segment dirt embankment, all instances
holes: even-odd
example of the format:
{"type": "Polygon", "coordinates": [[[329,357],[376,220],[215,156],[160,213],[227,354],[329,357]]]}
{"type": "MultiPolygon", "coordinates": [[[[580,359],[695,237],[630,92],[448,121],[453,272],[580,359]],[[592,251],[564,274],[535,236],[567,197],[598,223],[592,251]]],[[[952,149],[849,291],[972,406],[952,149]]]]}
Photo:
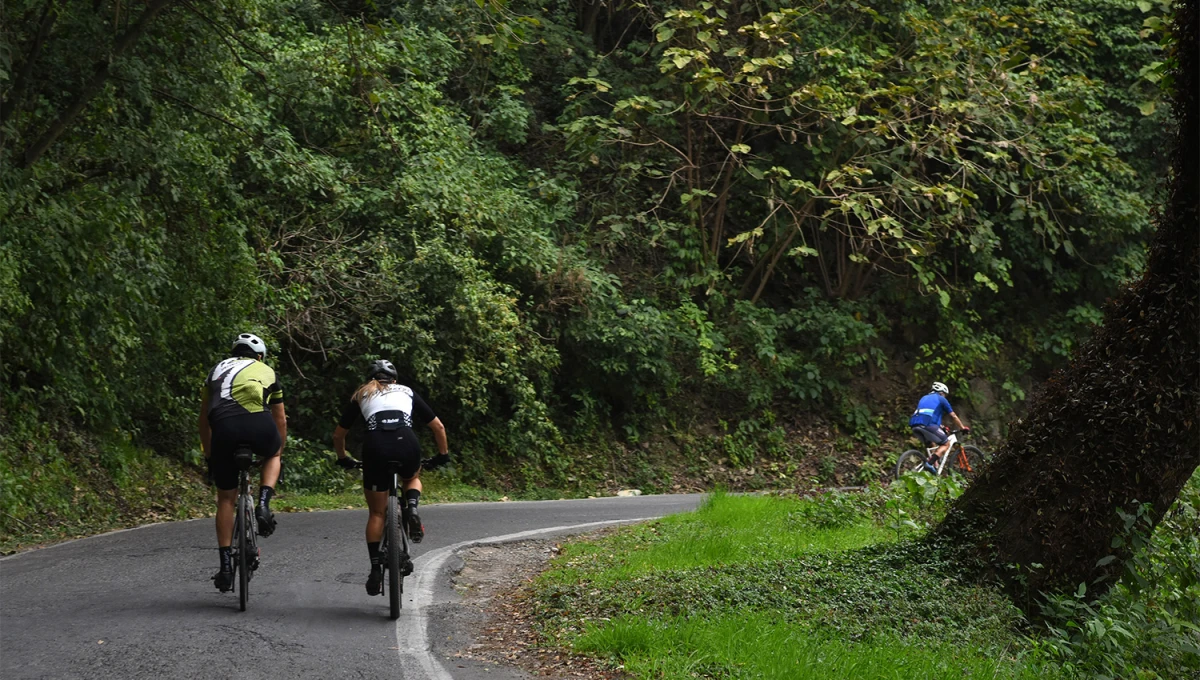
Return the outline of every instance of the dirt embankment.
{"type": "Polygon", "coordinates": [[[528,600],[532,580],[545,569],[550,559],[558,553],[558,543],[550,540],[536,540],[493,546],[482,546],[469,549],[460,554],[463,561],[462,568],[452,580],[461,598],[457,619],[465,625],[465,634],[458,649],[451,652],[451,657],[475,665],[507,671],[510,677],[536,677],[562,679],[615,680],[629,676],[600,662],[555,648],[541,646],[528,600]]]}

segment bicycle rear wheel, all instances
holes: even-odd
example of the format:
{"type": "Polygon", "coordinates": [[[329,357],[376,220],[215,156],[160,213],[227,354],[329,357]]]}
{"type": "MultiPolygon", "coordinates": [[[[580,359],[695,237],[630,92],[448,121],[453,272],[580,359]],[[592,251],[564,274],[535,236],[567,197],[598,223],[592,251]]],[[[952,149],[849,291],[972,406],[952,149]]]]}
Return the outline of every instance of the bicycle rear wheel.
{"type": "Polygon", "coordinates": [[[394,620],[399,617],[401,605],[401,556],[403,544],[400,535],[400,520],[397,494],[389,494],[385,528],[389,547],[388,552],[388,584],[390,611],[390,618],[394,620]]]}
{"type": "Polygon", "coordinates": [[[985,460],[983,453],[976,446],[966,445],[962,445],[961,450],[947,463],[951,468],[969,481],[972,480],[979,475],[985,460]]]}
{"type": "Polygon", "coordinates": [[[250,529],[246,508],[248,504],[248,497],[244,493],[239,495],[235,524],[235,531],[237,535],[238,556],[236,568],[238,575],[239,605],[241,611],[246,611],[249,595],[248,591],[250,564],[247,534],[250,529]]]}
{"type": "Polygon", "coordinates": [[[895,478],[899,479],[905,475],[918,473],[924,470],[924,465],[926,461],[926,457],[924,453],[916,450],[908,450],[901,455],[894,471],[895,478]]]}

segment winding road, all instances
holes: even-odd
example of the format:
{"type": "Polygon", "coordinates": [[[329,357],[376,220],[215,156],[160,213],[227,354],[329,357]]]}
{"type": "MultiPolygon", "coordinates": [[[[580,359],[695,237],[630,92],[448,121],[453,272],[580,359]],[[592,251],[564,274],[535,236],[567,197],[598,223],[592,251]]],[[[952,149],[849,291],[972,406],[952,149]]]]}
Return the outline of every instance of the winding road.
{"type": "Polygon", "coordinates": [[[533,502],[466,503],[423,506],[421,512],[428,536],[415,550],[415,573],[405,581],[403,613],[399,621],[388,620],[386,598],[366,596],[363,585],[368,565],[362,534],[366,510],[279,514],[279,531],[260,542],[264,561],[252,584],[248,611],[239,613],[235,594],[218,594],[209,580],[217,564],[212,519],[153,525],[61,544],[0,559],[0,676],[6,678],[393,678],[443,680],[506,677],[503,670],[447,661],[444,647],[459,634],[452,611],[457,600],[449,578],[458,551],[471,545],[577,533],[610,524],[661,516],[697,507],[698,494],[533,502]]]}

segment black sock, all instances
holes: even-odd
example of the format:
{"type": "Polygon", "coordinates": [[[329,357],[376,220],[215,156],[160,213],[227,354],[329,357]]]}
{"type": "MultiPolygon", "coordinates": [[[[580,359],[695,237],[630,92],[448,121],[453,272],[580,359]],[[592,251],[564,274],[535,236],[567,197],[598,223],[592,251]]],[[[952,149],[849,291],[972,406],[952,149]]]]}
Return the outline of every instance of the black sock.
{"type": "Polygon", "coordinates": [[[221,571],[232,572],[232,557],[231,555],[232,549],[230,545],[225,547],[219,547],[220,567],[221,571]]]}
{"type": "Polygon", "coordinates": [[[374,542],[368,542],[367,546],[372,567],[380,566],[380,553],[379,555],[380,544],[379,540],[374,542]]]}
{"type": "Polygon", "coordinates": [[[261,486],[259,494],[259,504],[264,508],[269,509],[269,503],[275,492],[273,487],[265,486],[261,486]]]}
{"type": "Polygon", "coordinates": [[[410,489],[405,491],[405,496],[407,503],[410,508],[415,510],[418,506],[419,500],[421,493],[418,489],[410,489]]]}

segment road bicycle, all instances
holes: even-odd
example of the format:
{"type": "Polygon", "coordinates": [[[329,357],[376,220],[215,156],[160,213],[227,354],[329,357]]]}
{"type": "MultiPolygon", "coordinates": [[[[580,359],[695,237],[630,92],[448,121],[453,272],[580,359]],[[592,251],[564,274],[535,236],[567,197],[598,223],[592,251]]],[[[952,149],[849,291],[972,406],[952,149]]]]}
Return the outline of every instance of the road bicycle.
{"type": "Polygon", "coordinates": [[[259,566],[260,551],[257,545],[257,522],[255,514],[254,499],[250,491],[248,469],[255,464],[253,453],[249,448],[241,447],[235,451],[234,461],[239,471],[239,493],[235,513],[232,564],[236,576],[235,581],[239,597],[240,611],[245,611],[249,598],[249,583],[259,566]]]}
{"type": "MultiPolygon", "coordinates": [[[[402,484],[399,471],[401,463],[396,461],[387,461],[387,469],[392,478],[385,516],[385,524],[379,550],[381,563],[387,576],[384,582],[384,590],[389,598],[390,618],[394,620],[399,618],[402,605],[403,579],[412,572],[413,568],[410,552],[411,542],[408,531],[411,511],[408,505],[400,502],[399,494],[402,484]]],[[[441,465],[432,458],[422,460],[421,470],[435,469],[441,465]]],[[[362,461],[356,461],[354,468],[362,469],[362,461]]]]}
{"type": "Polygon", "coordinates": [[[895,479],[899,479],[905,475],[925,471],[939,476],[944,474],[948,468],[970,480],[974,479],[980,472],[988,457],[977,447],[960,443],[957,437],[963,430],[956,430],[949,433],[948,440],[950,445],[943,456],[934,464],[930,462],[937,445],[926,448],[924,452],[917,450],[907,450],[900,456],[894,472],[895,479]]]}

